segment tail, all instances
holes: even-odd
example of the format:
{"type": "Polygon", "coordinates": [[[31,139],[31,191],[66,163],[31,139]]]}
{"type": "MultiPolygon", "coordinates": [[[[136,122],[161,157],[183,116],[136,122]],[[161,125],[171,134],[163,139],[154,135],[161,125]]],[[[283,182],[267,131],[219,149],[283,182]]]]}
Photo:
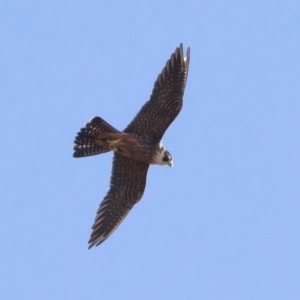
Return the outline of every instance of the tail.
{"type": "Polygon", "coordinates": [[[107,152],[111,150],[109,146],[106,141],[107,134],[116,133],[121,133],[102,119],[99,117],[94,117],[87,123],[85,127],[80,130],[77,135],[74,142],[75,143],[73,157],[82,157],[95,155],[107,152]]]}

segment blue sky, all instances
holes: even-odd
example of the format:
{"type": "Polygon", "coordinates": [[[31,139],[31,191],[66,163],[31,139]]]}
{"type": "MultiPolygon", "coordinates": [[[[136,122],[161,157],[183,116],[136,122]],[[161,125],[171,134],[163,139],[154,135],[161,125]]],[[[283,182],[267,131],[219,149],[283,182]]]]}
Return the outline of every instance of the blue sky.
{"type": "Polygon", "coordinates": [[[0,1],[0,81],[1,101],[0,120],[1,130],[0,183],[0,232],[2,244],[0,248],[0,299],[211,299],[273,299],[300,299],[300,158],[300,83],[300,1],[127,1],[0,1]],[[97,208],[108,190],[112,158],[112,153],[81,159],[72,158],[73,140],[78,130],[92,117],[99,115],[121,131],[149,98],[155,80],[170,55],[181,42],[191,49],[191,63],[183,110],[164,136],[163,144],[173,154],[174,168],[152,166],[149,170],[147,188],[143,198],[112,236],[99,247],[87,251],[87,243],[97,208]]]}

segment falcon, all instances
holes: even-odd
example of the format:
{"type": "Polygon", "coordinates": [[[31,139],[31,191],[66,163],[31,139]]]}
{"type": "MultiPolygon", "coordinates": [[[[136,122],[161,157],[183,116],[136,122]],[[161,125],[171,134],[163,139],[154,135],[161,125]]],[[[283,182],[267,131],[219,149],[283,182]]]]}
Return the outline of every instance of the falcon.
{"type": "Polygon", "coordinates": [[[97,212],[89,242],[89,248],[99,245],[105,241],[121,223],[136,203],[142,198],[145,188],[148,169],[151,164],[173,166],[171,153],[162,146],[162,137],[167,129],[180,112],[183,104],[183,96],[187,80],[190,57],[189,47],[184,58],[183,45],[180,44],[167,62],[155,82],[150,99],[144,105],[133,120],[123,131],[119,131],[99,117],[92,118],[78,133],[75,139],[73,158],[84,157],[105,153],[110,151],[114,152],[111,178],[109,191],[101,203],[97,212]]]}

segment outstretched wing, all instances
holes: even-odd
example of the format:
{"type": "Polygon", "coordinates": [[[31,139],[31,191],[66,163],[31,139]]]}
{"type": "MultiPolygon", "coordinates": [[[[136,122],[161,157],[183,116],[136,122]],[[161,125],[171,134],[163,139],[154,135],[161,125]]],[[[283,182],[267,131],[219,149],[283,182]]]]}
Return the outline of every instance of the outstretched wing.
{"type": "Polygon", "coordinates": [[[95,221],[92,227],[92,233],[89,242],[89,249],[95,245],[97,246],[107,239],[110,235],[120,224],[132,208],[141,198],[144,192],[149,165],[139,161],[130,159],[115,152],[113,162],[113,167],[110,184],[110,189],[104,199],[101,203],[96,216],[95,221]]]}
{"type": "Polygon", "coordinates": [[[186,57],[184,57],[182,44],[180,44],[167,62],[161,73],[159,75],[155,83],[150,99],[142,108],[137,115],[123,132],[130,132],[149,136],[156,140],[160,140],[171,123],[172,123],[179,113],[182,107],[183,101],[183,96],[187,79],[190,57],[190,49],[188,48],[186,57]]]}

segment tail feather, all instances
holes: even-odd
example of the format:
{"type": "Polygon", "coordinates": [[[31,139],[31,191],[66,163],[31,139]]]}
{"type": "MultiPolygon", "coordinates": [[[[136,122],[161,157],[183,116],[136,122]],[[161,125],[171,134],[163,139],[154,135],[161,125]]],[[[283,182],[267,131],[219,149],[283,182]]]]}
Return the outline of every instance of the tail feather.
{"type": "Polygon", "coordinates": [[[77,135],[74,142],[75,143],[73,157],[82,157],[100,154],[110,151],[109,147],[105,140],[101,140],[105,135],[103,134],[116,133],[120,132],[110,125],[101,118],[99,117],[94,117],[87,123],[85,127],[80,130],[77,135]]]}

